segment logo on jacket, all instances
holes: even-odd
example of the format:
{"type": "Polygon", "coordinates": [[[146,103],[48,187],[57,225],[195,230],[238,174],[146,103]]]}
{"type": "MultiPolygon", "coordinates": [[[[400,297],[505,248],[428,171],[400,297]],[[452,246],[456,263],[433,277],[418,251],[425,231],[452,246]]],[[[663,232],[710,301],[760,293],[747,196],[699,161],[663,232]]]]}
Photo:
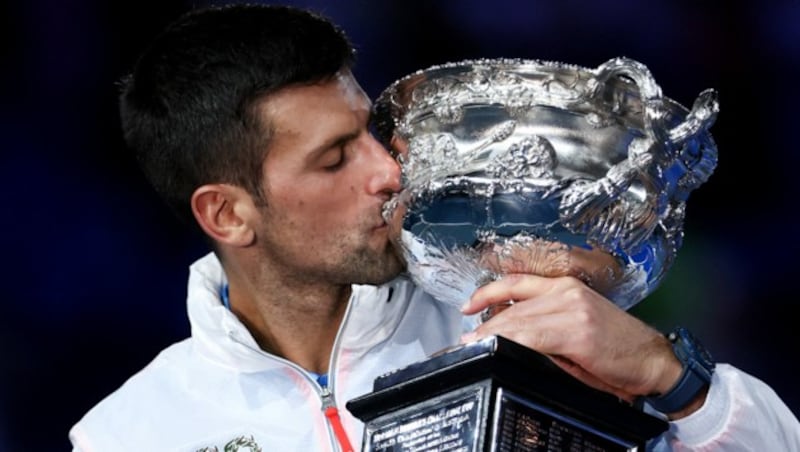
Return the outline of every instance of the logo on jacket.
{"type": "MultiPolygon", "coordinates": [[[[261,448],[255,441],[252,435],[248,437],[242,436],[233,439],[226,444],[222,450],[222,452],[262,452],[261,448]]],[[[199,449],[195,452],[220,452],[220,449],[216,446],[199,449]]]]}

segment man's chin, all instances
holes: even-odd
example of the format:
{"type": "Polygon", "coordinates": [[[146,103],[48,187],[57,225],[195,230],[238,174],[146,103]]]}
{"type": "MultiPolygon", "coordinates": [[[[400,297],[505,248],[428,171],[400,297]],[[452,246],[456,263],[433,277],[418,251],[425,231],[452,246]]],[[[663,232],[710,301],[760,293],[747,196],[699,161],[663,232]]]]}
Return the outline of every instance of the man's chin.
{"type": "Polygon", "coordinates": [[[392,252],[391,254],[386,255],[386,258],[372,267],[365,275],[365,279],[362,284],[378,285],[386,283],[396,278],[401,274],[406,271],[405,261],[400,258],[397,254],[392,252]]]}

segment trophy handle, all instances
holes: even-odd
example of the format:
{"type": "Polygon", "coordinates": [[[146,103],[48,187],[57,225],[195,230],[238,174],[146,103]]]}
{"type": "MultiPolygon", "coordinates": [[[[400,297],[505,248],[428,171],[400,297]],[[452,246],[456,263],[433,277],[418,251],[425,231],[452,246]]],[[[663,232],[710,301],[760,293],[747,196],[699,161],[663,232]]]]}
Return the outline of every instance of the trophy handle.
{"type": "Polygon", "coordinates": [[[639,62],[628,58],[621,57],[612,59],[600,65],[596,71],[596,80],[598,84],[595,89],[600,89],[608,85],[609,80],[615,77],[625,77],[634,83],[638,89],[643,112],[644,125],[648,136],[654,138],[656,142],[665,143],[670,141],[669,133],[664,125],[666,110],[661,89],[646,66],[639,62]]]}
{"type": "Polygon", "coordinates": [[[688,198],[690,192],[707,181],[717,164],[717,149],[710,136],[704,141],[697,138],[707,131],[715,121],[719,110],[718,93],[712,89],[705,89],[696,99],[691,110],[682,123],[670,130],[669,135],[671,142],[680,146],[676,156],[675,162],[684,166],[685,172],[676,186],[673,197],[677,200],[684,201],[688,198]]]}
{"type": "MultiPolygon", "coordinates": [[[[716,146],[710,138],[705,140],[701,137],[715,122],[719,110],[718,93],[712,89],[707,89],[701,92],[694,102],[691,109],[681,123],[671,128],[665,122],[670,109],[665,103],[660,87],[656,83],[647,67],[637,61],[626,58],[615,58],[599,66],[597,70],[597,80],[603,87],[611,77],[625,77],[633,81],[639,90],[643,113],[644,124],[647,137],[633,142],[629,149],[629,159],[634,158],[651,165],[650,159],[642,158],[641,153],[653,154],[650,147],[662,145],[666,152],[662,152],[658,160],[651,163],[658,165],[662,171],[679,166],[680,179],[671,189],[670,197],[675,201],[682,202],[686,200],[690,192],[707,181],[716,166],[717,160],[716,146]]],[[[646,171],[646,167],[639,164],[629,165],[646,171]]]]}
{"type": "Polygon", "coordinates": [[[561,222],[574,232],[586,234],[592,242],[605,244],[608,249],[628,251],[650,236],[657,225],[666,203],[660,179],[650,174],[657,163],[652,148],[666,145],[671,151],[672,147],[669,131],[665,126],[668,113],[661,89],[645,65],[625,57],[608,60],[594,71],[595,77],[588,82],[590,95],[603,102],[612,102],[611,111],[618,111],[623,108],[640,108],[645,134],[641,137],[634,138],[628,147],[628,157],[610,168],[606,175],[595,181],[572,184],[562,198],[560,212],[561,222]],[[602,99],[608,92],[605,88],[615,85],[613,78],[624,78],[633,83],[638,90],[640,104],[623,105],[629,101],[623,89],[622,94],[613,93],[613,99],[602,99]],[[632,211],[624,207],[621,197],[634,184],[643,187],[642,194],[643,198],[639,208],[632,211]]]}
{"type": "MultiPolygon", "coordinates": [[[[692,108],[684,119],[679,125],[669,128],[665,122],[667,115],[671,109],[665,104],[661,89],[646,66],[634,60],[625,57],[612,59],[597,67],[596,76],[595,96],[600,88],[607,85],[608,81],[614,77],[623,77],[632,81],[638,88],[642,107],[645,130],[648,136],[655,142],[666,146],[670,151],[677,152],[688,141],[708,130],[715,121],[719,110],[718,96],[716,91],[712,89],[705,89],[694,102],[692,108]]],[[[673,153],[672,157],[679,156],[673,153]]]]}
{"type": "MultiPolygon", "coordinates": [[[[593,182],[573,185],[562,199],[560,215],[563,223],[576,232],[582,232],[611,249],[632,250],[649,237],[656,226],[678,211],[690,192],[706,181],[714,170],[717,160],[716,147],[710,137],[701,137],[713,123],[719,110],[716,91],[710,89],[703,91],[695,101],[692,108],[678,125],[669,128],[668,121],[674,121],[675,106],[663,97],[661,89],[645,65],[628,58],[614,58],[600,65],[595,71],[591,92],[593,97],[605,96],[604,88],[613,85],[613,78],[625,78],[634,84],[638,90],[645,136],[634,138],[628,147],[628,158],[611,167],[605,176],[593,182]],[[635,184],[642,189],[644,199],[636,211],[622,211],[621,196],[635,184]],[[665,178],[665,174],[671,175],[675,180],[665,178]],[[628,231],[619,237],[617,231],[628,231]]],[[[601,99],[613,103],[612,110],[624,108],[625,96],[612,99],[601,99]]]]}

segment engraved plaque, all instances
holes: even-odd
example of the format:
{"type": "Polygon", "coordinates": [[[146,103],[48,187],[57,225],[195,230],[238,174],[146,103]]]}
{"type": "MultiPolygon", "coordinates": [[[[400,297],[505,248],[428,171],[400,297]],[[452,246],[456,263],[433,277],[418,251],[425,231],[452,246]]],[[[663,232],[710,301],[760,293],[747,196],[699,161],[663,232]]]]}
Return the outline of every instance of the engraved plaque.
{"type": "Polygon", "coordinates": [[[433,398],[399,411],[380,417],[367,426],[365,436],[366,442],[363,450],[371,452],[401,452],[451,450],[477,451],[481,439],[479,425],[483,417],[485,389],[485,385],[474,385],[451,392],[444,396],[433,398]]]}
{"type": "Polygon", "coordinates": [[[494,427],[495,436],[492,441],[495,451],[504,452],[553,451],[553,450],[602,452],[631,451],[636,450],[636,444],[596,429],[592,426],[560,414],[556,411],[500,388],[498,391],[495,417],[496,423],[494,427]]]}

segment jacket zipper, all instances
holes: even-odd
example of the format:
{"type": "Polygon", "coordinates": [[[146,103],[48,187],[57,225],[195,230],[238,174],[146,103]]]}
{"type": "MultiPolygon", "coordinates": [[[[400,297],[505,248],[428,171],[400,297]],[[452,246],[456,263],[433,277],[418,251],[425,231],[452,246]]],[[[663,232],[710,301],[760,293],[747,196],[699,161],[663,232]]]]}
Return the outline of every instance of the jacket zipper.
{"type": "Polygon", "coordinates": [[[355,452],[347,436],[340,418],[338,410],[335,405],[332,394],[328,387],[324,386],[321,393],[322,399],[322,409],[324,414],[328,420],[329,424],[333,430],[334,435],[339,444],[342,452],[355,452]]]}
{"type": "Polygon", "coordinates": [[[320,393],[322,405],[322,410],[328,421],[328,425],[333,431],[333,435],[339,445],[342,452],[355,452],[344,429],[334,397],[334,390],[336,379],[336,370],[338,365],[338,361],[340,342],[354,303],[354,293],[351,293],[346,310],[339,329],[335,337],[328,369],[328,384],[323,387],[316,382],[321,389],[320,393]]]}
{"type": "Polygon", "coordinates": [[[350,314],[353,302],[353,294],[351,294],[342,323],[335,338],[330,358],[328,385],[323,386],[317,381],[309,376],[307,372],[299,366],[288,360],[268,353],[259,348],[254,348],[240,340],[234,331],[228,331],[229,337],[236,342],[270,359],[276,360],[285,364],[301,373],[311,384],[317,388],[321,401],[321,409],[327,420],[330,434],[332,429],[333,436],[329,437],[333,450],[338,442],[340,452],[355,452],[344,429],[333,395],[335,376],[340,338],[350,314]]]}

